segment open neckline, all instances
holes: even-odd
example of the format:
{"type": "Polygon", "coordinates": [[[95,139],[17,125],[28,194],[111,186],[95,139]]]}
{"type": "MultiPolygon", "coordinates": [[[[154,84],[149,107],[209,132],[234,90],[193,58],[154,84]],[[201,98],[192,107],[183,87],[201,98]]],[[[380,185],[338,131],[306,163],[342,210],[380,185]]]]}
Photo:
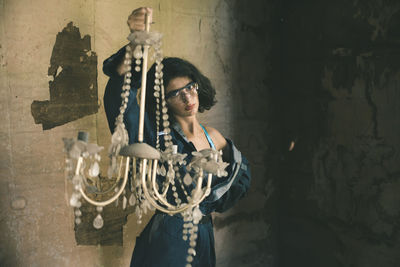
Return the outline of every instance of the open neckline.
{"type": "MultiPolygon", "coordinates": [[[[199,151],[193,143],[187,138],[178,122],[174,120],[171,124],[171,127],[175,129],[188,144],[191,144],[195,151],[199,151]]],[[[199,123],[199,124],[203,130],[203,132],[205,136],[210,147],[211,148],[216,149],[215,145],[208,133],[204,126],[203,125],[199,123]],[[211,144],[210,142],[211,140],[211,144]]]]}

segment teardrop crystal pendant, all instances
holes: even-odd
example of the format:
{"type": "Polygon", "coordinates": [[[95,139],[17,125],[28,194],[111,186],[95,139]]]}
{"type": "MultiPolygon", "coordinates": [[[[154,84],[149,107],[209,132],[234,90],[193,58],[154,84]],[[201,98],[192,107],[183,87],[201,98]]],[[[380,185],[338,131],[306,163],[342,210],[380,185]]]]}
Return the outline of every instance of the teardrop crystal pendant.
{"type": "Polygon", "coordinates": [[[165,176],[166,174],[166,169],[164,165],[162,165],[160,169],[160,174],[161,176],[165,176]]]}
{"type": "Polygon", "coordinates": [[[135,48],[134,52],[133,54],[135,59],[139,59],[143,56],[142,49],[141,45],[137,45],[135,48]]]}
{"type": "Polygon", "coordinates": [[[88,171],[88,175],[91,177],[97,177],[99,175],[100,169],[99,165],[96,160],[90,167],[88,171]]]}
{"type": "Polygon", "coordinates": [[[134,194],[131,194],[130,198],[129,199],[129,204],[130,206],[134,206],[136,203],[136,196],[135,198],[134,194]]]}
{"type": "Polygon", "coordinates": [[[127,203],[127,199],[125,195],[123,198],[122,205],[123,210],[127,209],[126,208],[127,203]]]}
{"type": "Polygon", "coordinates": [[[94,228],[99,229],[103,227],[104,223],[104,221],[101,215],[102,214],[98,214],[94,220],[93,223],[94,228]]]}
{"type": "Polygon", "coordinates": [[[192,184],[193,179],[192,178],[188,172],[187,172],[183,179],[184,184],[188,186],[188,185],[192,184]]]}

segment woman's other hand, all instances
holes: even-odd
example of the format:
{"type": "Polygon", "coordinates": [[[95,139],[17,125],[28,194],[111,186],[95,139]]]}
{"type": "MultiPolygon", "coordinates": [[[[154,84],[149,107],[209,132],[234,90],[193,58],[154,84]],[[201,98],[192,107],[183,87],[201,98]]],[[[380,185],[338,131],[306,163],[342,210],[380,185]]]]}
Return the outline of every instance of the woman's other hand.
{"type": "Polygon", "coordinates": [[[127,23],[131,32],[138,31],[144,31],[145,29],[145,14],[147,14],[149,18],[149,23],[152,23],[152,15],[153,9],[149,7],[142,7],[137,9],[136,9],[130,14],[128,18],[127,23]]]}

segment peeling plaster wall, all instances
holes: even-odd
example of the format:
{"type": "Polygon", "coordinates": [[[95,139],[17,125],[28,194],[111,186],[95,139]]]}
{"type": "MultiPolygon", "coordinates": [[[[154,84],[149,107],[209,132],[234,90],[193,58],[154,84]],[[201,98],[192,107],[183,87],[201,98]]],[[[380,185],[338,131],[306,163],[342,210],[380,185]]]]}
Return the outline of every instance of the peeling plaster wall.
{"type": "MultiPolygon", "coordinates": [[[[68,207],[68,193],[71,189],[64,180],[64,159],[62,137],[73,137],[82,130],[90,133],[90,142],[97,142],[105,147],[109,145],[110,136],[101,99],[107,79],[101,70],[103,60],[125,44],[128,31],[126,24],[127,17],[133,9],[142,6],[152,6],[154,10],[154,29],[164,34],[164,55],[184,57],[195,63],[213,82],[217,90],[218,105],[212,110],[201,115],[201,121],[217,128],[227,137],[232,138],[253,164],[253,186],[248,196],[237,207],[222,215],[215,215],[216,243],[218,266],[275,266],[274,179],[262,178],[269,172],[276,173],[275,167],[265,167],[261,158],[267,159],[267,146],[272,142],[271,138],[265,139],[262,134],[270,131],[270,127],[259,112],[268,112],[268,107],[262,99],[268,94],[263,88],[275,82],[264,78],[272,76],[272,45],[264,45],[270,37],[279,40],[272,25],[264,35],[265,26],[273,15],[274,5],[272,1],[255,1],[252,7],[239,1],[191,1],[181,0],[159,1],[111,1],[103,0],[73,1],[45,0],[34,1],[22,0],[0,0],[0,109],[3,116],[0,129],[0,266],[128,266],[136,237],[145,225],[137,225],[135,215],[128,216],[127,223],[122,217],[119,224],[122,234],[115,237],[114,244],[123,242],[123,246],[78,246],[75,239],[73,210],[68,207]],[[75,70],[86,60],[84,56],[72,64],[51,61],[57,36],[71,22],[79,31],[81,39],[90,40],[90,57],[97,57],[97,74],[89,70],[90,81],[79,83],[78,90],[90,92],[86,87],[95,82],[92,78],[97,75],[97,84],[92,85],[99,95],[89,95],[88,103],[91,109],[80,112],[72,110],[71,116],[59,112],[61,117],[41,117],[35,122],[34,114],[48,115],[47,104],[31,106],[34,101],[54,100],[53,92],[58,93],[56,83],[48,83],[54,80],[59,82],[54,67],[66,64],[75,70]],[[251,105],[256,98],[257,107],[251,105]]],[[[105,148],[103,155],[102,169],[106,170],[107,160],[105,148]]],[[[61,95],[61,104],[70,107],[66,97],[61,95]]],[[[67,81],[73,79],[74,73],[69,71],[67,81]]],[[[67,92],[70,85],[64,83],[67,92]]]]}
{"type": "Polygon", "coordinates": [[[369,1],[284,1],[282,21],[282,48],[284,52],[282,59],[282,88],[287,102],[282,135],[297,141],[294,150],[283,157],[280,188],[279,211],[280,230],[279,247],[281,266],[351,266],[358,267],[381,266],[389,267],[400,266],[400,174],[399,170],[400,154],[400,118],[399,99],[400,65],[399,61],[400,45],[400,3],[396,1],[369,1]]]}

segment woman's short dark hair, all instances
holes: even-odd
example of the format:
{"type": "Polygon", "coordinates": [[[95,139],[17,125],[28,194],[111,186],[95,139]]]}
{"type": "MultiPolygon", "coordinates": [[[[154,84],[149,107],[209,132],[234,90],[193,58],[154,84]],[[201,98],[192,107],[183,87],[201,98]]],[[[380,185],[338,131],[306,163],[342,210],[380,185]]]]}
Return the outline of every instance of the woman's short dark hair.
{"type": "MultiPolygon", "coordinates": [[[[180,77],[188,77],[194,82],[198,83],[199,89],[198,88],[199,106],[199,112],[203,112],[205,110],[209,110],[216,102],[215,96],[216,92],[209,79],[200,72],[194,65],[187,61],[183,59],[174,57],[169,57],[162,60],[163,68],[163,82],[165,89],[166,89],[170,81],[175,78],[180,77]]],[[[156,103],[153,95],[154,89],[155,72],[156,64],[153,64],[147,74],[146,99],[146,110],[152,115],[155,111],[155,107],[156,103]]]]}

